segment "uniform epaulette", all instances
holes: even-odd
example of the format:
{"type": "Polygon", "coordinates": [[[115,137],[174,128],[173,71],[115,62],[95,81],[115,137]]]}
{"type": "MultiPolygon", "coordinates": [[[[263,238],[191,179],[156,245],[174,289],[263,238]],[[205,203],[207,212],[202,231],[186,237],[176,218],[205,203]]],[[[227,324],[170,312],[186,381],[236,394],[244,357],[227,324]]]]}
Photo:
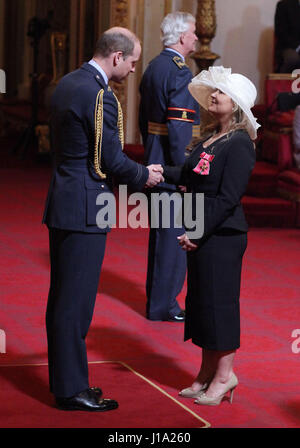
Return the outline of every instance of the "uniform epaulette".
{"type": "Polygon", "coordinates": [[[181,69],[185,66],[186,66],[185,62],[178,56],[174,56],[172,59],[175,64],[181,69]]]}

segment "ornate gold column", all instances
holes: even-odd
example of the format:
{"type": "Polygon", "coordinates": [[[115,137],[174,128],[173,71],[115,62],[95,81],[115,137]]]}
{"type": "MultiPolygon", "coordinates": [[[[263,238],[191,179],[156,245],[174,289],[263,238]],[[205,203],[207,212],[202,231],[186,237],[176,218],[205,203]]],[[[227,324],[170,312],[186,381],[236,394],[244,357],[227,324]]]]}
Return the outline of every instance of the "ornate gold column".
{"type": "Polygon", "coordinates": [[[4,34],[5,14],[5,4],[4,0],[0,0],[0,68],[2,68],[3,70],[4,64],[4,34]]]}
{"type": "Polygon", "coordinates": [[[86,0],[80,0],[79,3],[79,27],[78,31],[79,39],[78,44],[79,42],[78,49],[78,58],[80,65],[84,62],[84,55],[83,57],[84,52],[85,32],[85,28],[86,8],[86,0]]]}
{"type": "Polygon", "coordinates": [[[67,33],[63,32],[52,32],[51,35],[51,50],[53,70],[53,78],[51,83],[57,84],[59,80],[63,77],[66,71],[65,63],[66,43],[67,37],[67,33]]]}
{"type": "Polygon", "coordinates": [[[78,25],[79,7],[78,0],[70,0],[70,10],[73,12],[70,14],[69,31],[69,43],[68,41],[69,49],[69,71],[75,70],[80,64],[78,58],[78,25]]]}
{"type": "Polygon", "coordinates": [[[214,64],[215,60],[219,58],[220,56],[210,51],[210,41],[214,38],[216,30],[215,0],[198,0],[198,3],[196,17],[196,34],[199,40],[200,45],[200,49],[191,56],[195,61],[198,67],[199,71],[206,69],[210,66],[214,64]]]}
{"type": "MultiPolygon", "coordinates": [[[[126,113],[129,118],[126,124],[126,142],[130,144],[136,144],[140,143],[140,134],[138,122],[138,115],[140,95],[139,94],[139,85],[143,73],[142,54],[139,61],[136,65],[135,73],[128,76],[127,102],[126,113]]],[[[129,29],[135,33],[143,44],[144,37],[144,29],[145,19],[144,15],[145,11],[145,7],[144,0],[130,0],[129,21],[129,29]]],[[[143,55],[143,48],[142,53],[143,55]]]]}
{"type": "Polygon", "coordinates": [[[23,78],[22,82],[18,86],[18,97],[21,99],[29,99],[31,94],[31,80],[30,73],[32,72],[33,56],[33,51],[29,40],[27,36],[28,26],[28,22],[32,17],[36,15],[36,0],[28,0],[26,3],[25,13],[24,20],[24,51],[23,66],[21,65],[23,72],[23,78]]]}
{"type": "Polygon", "coordinates": [[[60,79],[65,75],[66,71],[66,50],[67,32],[52,32],[50,37],[51,47],[51,55],[52,59],[53,75],[52,79],[47,87],[46,87],[44,95],[44,103],[47,108],[51,107],[50,106],[50,100],[53,93],[60,79]]]}
{"type": "MultiPolygon", "coordinates": [[[[111,0],[111,16],[110,25],[111,27],[115,26],[119,26],[129,28],[129,0],[111,0]]],[[[126,129],[126,118],[127,92],[127,80],[122,82],[122,84],[114,83],[116,82],[111,82],[112,87],[118,99],[121,104],[124,116],[124,129],[126,129]]]]}

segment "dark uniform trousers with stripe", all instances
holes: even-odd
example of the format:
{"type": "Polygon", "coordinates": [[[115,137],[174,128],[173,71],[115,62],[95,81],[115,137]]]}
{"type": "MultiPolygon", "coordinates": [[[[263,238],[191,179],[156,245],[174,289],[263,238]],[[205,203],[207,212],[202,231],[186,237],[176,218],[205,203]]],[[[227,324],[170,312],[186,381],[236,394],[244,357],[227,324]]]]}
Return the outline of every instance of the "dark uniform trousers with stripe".
{"type": "Polygon", "coordinates": [[[52,96],[51,115],[51,140],[55,161],[53,173],[46,202],[43,221],[48,226],[49,232],[51,275],[46,319],[48,346],[49,374],[50,389],[57,397],[71,397],[89,387],[87,354],[85,339],[92,319],[101,268],[104,255],[107,233],[110,229],[105,222],[99,227],[96,218],[101,208],[95,201],[104,193],[112,193],[112,177],[138,191],[142,190],[148,178],[149,173],[147,168],[129,159],[122,151],[121,137],[122,129],[117,130],[120,122],[120,106],[111,89],[105,83],[100,73],[90,64],[85,63],[82,67],[62,78],[52,96]],[[98,121],[99,115],[103,120],[98,121]]]}
{"type": "MultiPolygon", "coordinates": [[[[193,136],[198,137],[200,132],[199,119],[199,106],[189,92],[187,87],[192,78],[192,73],[182,59],[175,53],[165,49],[155,58],[149,64],[143,76],[140,86],[141,101],[139,111],[139,124],[144,146],[146,164],[159,163],[163,165],[182,165],[185,160],[185,152],[193,136]]],[[[161,225],[157,228],[150,228],[149,237],[147,280],[146,283],[147,303],[146,307],[147,317],[152,320],[167,320],[180,312],[177,297],[183,287],[186,271],[186,254],[179,246],[177,237],[186,231],[182,228],[177,228],[174,223],[174,214],[170,208],[170,228],[165,228],[161,225]]],[[[177,190],[174,184],[161,183],[157,188],[149,193],[165,193],[171,197],[177,190]]]]}

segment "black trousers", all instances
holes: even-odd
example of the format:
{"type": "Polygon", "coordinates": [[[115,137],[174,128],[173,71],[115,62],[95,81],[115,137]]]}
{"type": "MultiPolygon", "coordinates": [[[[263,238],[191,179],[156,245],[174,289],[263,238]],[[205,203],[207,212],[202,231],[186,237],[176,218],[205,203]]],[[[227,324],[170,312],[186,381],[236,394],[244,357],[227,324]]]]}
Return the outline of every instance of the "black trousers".
{"type": "Polygon", "coordinates": [[[240,308],[239,303],[242,259],[247,246],[247,234],[232,229],[224,229],[202,240],[198,250],[188,253],[188,267],[185,332],[185,340],[192,338],[193,343],[205,349],[224,351],[237,349],[240,345],[240,308]]]}
{"type": "Polygon", "coordinates": [[[46,322],[48,345],[48,358],[50,391],[59,397],[70,397],[89,387],[88,374],[88,366],[85,339],[92,319],[101,268],[105,250],[106,234],[94,233],[85,233],[49,228],[49,237],[51,273],[50,287],[46,315],[46,322]]]}

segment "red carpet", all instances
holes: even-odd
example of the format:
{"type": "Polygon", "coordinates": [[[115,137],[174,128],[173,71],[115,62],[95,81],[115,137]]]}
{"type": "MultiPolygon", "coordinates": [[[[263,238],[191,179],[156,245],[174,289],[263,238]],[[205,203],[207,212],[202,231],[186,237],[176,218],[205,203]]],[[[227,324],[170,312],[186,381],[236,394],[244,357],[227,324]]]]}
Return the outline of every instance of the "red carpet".
{"type": "Polygon", "coordinates": [[[113,412],[104,412],[99,419],[99,413],[73,412],[66,412],[60,411],[53,407],[53,400],[49,395],[47,387],[47,366],[0,367],[2,388],[0,417],[1,427],[4,422],[7,428],[21,427],[50,428],[111,428],[118,427],[118,421],[125,428],[144,427],[143,422],[149,422],[149,427],[158,428],[199,428],[209,426],[206,422],[179,402],[155,387],[120,363],[90,363],[90,379],[93,384],[101,384],[104,390],[109,390],[112,395],[118,397],[119,408],[113,412]],[[22,407],[16,407],[16,402],[22,403],[22,407]],[[14,400],[12,400],[12,389],[14,400]]]}
{"type": "MultiPolygon", "coordinates": [[[[49,179],[49,168],[29,166],[25,169],[6,169],[0,171],[1,272],[0,329],[5,330],[7,340],[6,353],[0,354],[0,427],[87,427],[110,428],[149,427],[192,428],[206,426],[206,421],[214,428],[300,428],[300,386],[299,371],[300,353],[292,353],[292,330],[300,328],[299,300],[300,296],[299,263],[300,253],[300,232],[296,229],[251,229],[244,265],[241,298],[242,339],[235,366],[240,382],[231,405],[226,401],[217,407],[199,407],[191,400],[179,398],[177,394],[179,389],[191,383],[200,364],[200,350],[189,342],[183,343],[183,325],[175,323],[148,322],[144,317],[145,303],[144,288],[147,258],[147,230],[113,230],[109,236],[94,317],[87,340],[90,365],[91,384],[102,387],[106,396],[117,399],[120,404],[119,409],[105,414],[87,415],[83,413],[65,413],[54,408],[52,398],[48,391],[46,366],[31,366],[47,362],[44,318],[49,281],[48,241],[46,228],[41,225],[41,216],[49,179]],[[123,362],[144,377],[137,376],[120,363],[92,364],[103,360],[123,362]],[[18,403],[26,404],[26,413],[20,410],[18,403]],[[188,408],[191,413],[170,398],[172,397],[188,408]],[[202,419],[198,421],[193,412],[202,419]]],[[[180,296],[180,304],[184,304],[185,289],[180,296]]]]}

